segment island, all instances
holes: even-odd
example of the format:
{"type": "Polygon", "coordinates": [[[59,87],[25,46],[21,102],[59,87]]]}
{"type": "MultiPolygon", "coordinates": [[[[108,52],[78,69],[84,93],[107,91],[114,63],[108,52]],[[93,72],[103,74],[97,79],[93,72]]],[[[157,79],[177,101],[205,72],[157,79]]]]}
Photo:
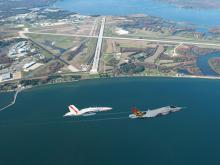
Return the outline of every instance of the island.
{"type": "Polygon", "coordinates": [[[203,1],[199,0],[159,0],[157,1],[168,3],[169,3],[179,6],[177,7],[185,8],[202,9],[211,9],[209,8],[215,9],[219,9],[220,7],[220,1],[218,0],[201,0],[203,1]]]}

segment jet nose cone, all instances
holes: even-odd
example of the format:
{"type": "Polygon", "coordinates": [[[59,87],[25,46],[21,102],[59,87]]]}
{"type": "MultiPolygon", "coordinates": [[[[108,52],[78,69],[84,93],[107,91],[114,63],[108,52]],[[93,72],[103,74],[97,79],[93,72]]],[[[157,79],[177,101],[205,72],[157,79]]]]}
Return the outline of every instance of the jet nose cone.
{"type": "Polygon", "coordinates": [[[110,107],[105,107],[104,106],[103,111],[108,111],[113,109],[110,107]]]}

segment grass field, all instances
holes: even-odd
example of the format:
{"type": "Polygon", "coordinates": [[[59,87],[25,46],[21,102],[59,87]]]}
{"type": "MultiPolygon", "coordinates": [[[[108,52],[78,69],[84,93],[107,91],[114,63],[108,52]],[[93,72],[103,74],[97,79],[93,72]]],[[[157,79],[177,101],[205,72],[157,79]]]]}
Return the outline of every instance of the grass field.
{"type": "Polygon", "coordinates": [[[74,45],[76,46],[79,42],[80,44],[81,39],[79,38],[68,36],[63,36],[47,35],[32,34],[28,34],[28,38],[29,37],[38,42],[43,43],[46,41],[49,41],[54,43],[54,46],[64,49],[66,49],[74,47],[74,45]]]}

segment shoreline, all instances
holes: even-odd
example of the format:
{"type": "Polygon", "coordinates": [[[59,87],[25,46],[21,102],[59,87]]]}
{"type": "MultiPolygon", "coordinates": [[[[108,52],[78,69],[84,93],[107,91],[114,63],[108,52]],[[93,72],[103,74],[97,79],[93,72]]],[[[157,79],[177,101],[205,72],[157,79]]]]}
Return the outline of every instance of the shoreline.
{"type": "Polygon", "coordinates": [[[1,112],[14,105],[15,104],[19,93],[26,90],[36,89],[42,87],[50,87],[54,85],[64,85],[68,83],[68,84],[73,83],[84,81],[94,80],[98,80],[115,79],[132,78],[159,78],[178,79],[195,79],[200,80],[198,79],[209,80],[220,80],[220,77],[208,76],[157,76],[159,75],[151,76],[146,76],[136,75],[134,76],[121,76],[115,77],[97,78],[90,78],[78,80],[66,82],[51,83],[38,85],[34,86],[27,86],[25,87],[23,86],[13,91],[6,91],[0,92],[0,93],[4,93],[15,92],[14,96],[13,97],[13,101],[12,101],[7,105],[2,107],[2,109],[0,106],[0,112],[1,112]]]}
{"type": "MultiPolygon", "coordinates": [[[[122,76],[114,77],[110,77],[94,78],[87,78],[79,80],[70,81],[62,82],[52,83],[37,85],[33,86],[29,86],[23,87],[22,91],[28,90],[29,89],[33,89],[39,87],[50,86],[62,84],[73,83],[82,81],[95,80],[101,80],[112,79],[129,78],[162,78],[179,79],[195,79],[202,80],[200,79],[207,80],[220,80],[220,77],[212,76],[197,76],[193,75],[177,76],[155,75],[144,76],[140,75],[132,75],[134,76],[127,75],[129,76],[124,75],[122,76]]],[[[4,91],[0,91],[0,93],[5,93],[16,92],[18,89],[14,90],[4,91]]]]}

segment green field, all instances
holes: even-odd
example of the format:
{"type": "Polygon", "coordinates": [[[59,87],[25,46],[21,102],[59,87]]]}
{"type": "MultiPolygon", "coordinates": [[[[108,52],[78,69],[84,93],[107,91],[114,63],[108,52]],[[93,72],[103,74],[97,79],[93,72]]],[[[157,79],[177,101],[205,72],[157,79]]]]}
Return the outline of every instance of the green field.
{"type": "Polygon", "coordinates": [[[54,43],[54,46],[64,49],[68,49],[77,45],[77,43],[82,39],[78,38],[77,38],[69,36],[64,36],[52,35],[32,34],[28,34],[28,38],[29,37],[34,40],[38,42],[43,43],[46,41],[49,41],[54,43]]]}

